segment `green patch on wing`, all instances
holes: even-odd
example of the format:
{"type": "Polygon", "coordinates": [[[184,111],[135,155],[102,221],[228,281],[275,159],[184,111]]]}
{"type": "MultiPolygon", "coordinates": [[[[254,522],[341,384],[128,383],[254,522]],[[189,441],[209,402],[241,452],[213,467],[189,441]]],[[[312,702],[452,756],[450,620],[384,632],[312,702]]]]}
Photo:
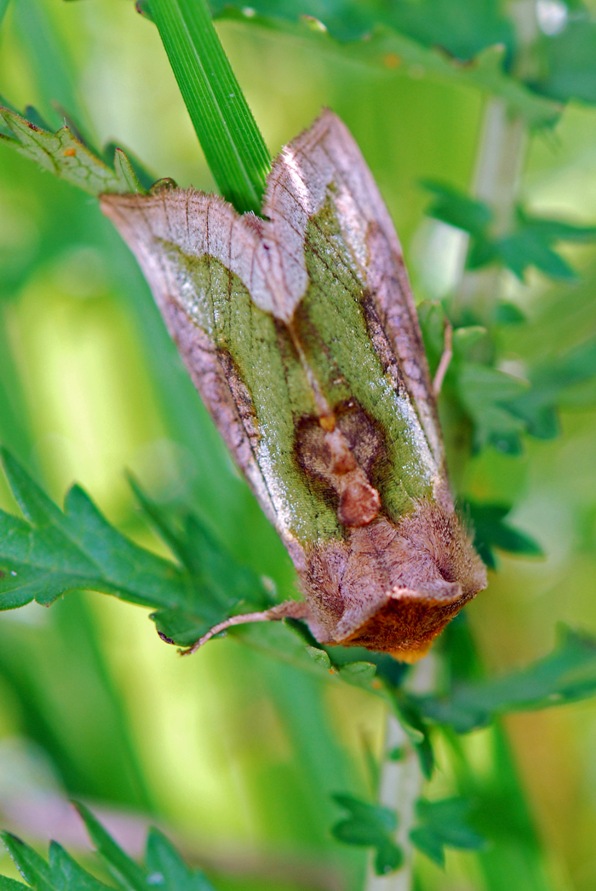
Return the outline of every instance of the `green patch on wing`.
{"type": "Polygon", "coordinates": [[[298,308],[297,317],[298,332],[308,360],[316,375],[330,404],[334,406],[345,399],[354,398],[382,430],[387,451],[386,467],[391,471],[374,480],[381,494],[384,508],[392,519],[396,520],[413,508],[415,502],[431,495],[432,459],[414,407],[405,395],[397,393],[382,365],[371,339],[363,307],[364,288],[341,236],[340,224],[330,200],[319,213],[311,218],[306,230],[305,251],[310,287],[298,308]]]}
{"type": "Polygon", "coordinates": [[[111,159],[107,162],[89,147],[70,125],[66,125],[55,132],[22,116],[10,108],[0,105],[0,122],[4,125],[0,130],[0,138],[22,155],[36,162],[44,169],[95,196],[105,193],[142,193],[146,191],[132,162],[122,149],[114,147],[111,159]]]}
{"type": "Polygon", "coordinates": [[[191,299],[184,305],[191,317],[221,352],[229,354],[242,384],[248,391],[258,433],[258,459],[267,487],[276,489],[273,495],[277,509],[282,512],[281,522],[303,542],[342,536],[334,507],[314,491],[295,458],[295,424],[301,417],[314,415],[315,411],[313,396],[287,332],[267,313],[256,307],[243,283],[212,256],[191,257],[172,247],[175,254],[172,264],[184,282],[192,282],[192,294],[209,295],[209,299],[191,299]]]}
{"type": "MultiPolygon", "coordinates": [[[[233,361],[234,369],[249,395],[258,433],[257,457],[266,485],[275,492],[276,510],[281,511],[281,522],[304,544],[344,535],[332,500],[301,468],[295,454],[296,425],[302,418],[316,416],[317,410],[312,388],[287,329],[266,312],[256,307],[243,283],[212,256],[191,257],[171,244],[165,246],[180,283],[180,294],[186,294],[185,309],[222,354],[227,353],[233,361]],[[209,295],[209,299],[195,299],[195,295],[209,295]]],[[[386,471],[376,480],[386,509],[393,520],[412,510],[418,500],[431,496],[432,477],[431,456],[413,405],[406,396],[397,393],[372,345],[362,304],[364,285],[341,237],[339,222],[330,202],[309,221],[304,248],[310,285],[295,314],[294,332],[323,395],[332,408],[353,398],[382,429],[387,450],[386,471]]]]}

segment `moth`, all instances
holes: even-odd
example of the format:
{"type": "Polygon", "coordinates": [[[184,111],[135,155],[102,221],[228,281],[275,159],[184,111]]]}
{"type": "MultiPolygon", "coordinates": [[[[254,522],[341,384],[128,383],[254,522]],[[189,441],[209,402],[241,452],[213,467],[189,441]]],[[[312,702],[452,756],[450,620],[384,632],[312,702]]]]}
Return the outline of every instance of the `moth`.
{"type": "Polygon", "coordinates": [[[296,569],[303,600],[284,602],[264,612],[233,616],[210,630],[191,650],[233,624],[291,617],[305,620],[318,642],[385,651],[406,662],[421,658],[442,628],[486,583],[486,572],[456,511],[449,487],[435,398],[400,244],[375,182],[353,138],[339,118],[326,109],[309,129],[284,148],[272,166],[261,216],[238,213],[221,198],[190,189],[167,188],[148,195],[104,195],[101,206],[134,252],[193,380],[238,465],[285,544],[296,569]]]}

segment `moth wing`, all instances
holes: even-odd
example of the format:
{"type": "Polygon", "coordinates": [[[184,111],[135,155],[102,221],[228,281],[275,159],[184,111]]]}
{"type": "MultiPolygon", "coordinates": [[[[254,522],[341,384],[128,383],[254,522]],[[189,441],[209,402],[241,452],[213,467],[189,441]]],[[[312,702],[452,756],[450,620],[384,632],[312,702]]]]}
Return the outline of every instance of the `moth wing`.
{"type": "Polygon", "coordinates": [[[291,500],[284,474],[289,464],[294,473],[292,405],[305,394],[306,404],[295,410],[311,410],[308,395],[288,383],[284,361],[291,362],[291,357],[282,358],[275,320],[255,307],[244,281],[254,281],[255,287],[264,286],[265,276],[258,253],[261,245],[259,224],[255,216],[241,217],[223,199],[193,191],[173,189],[146,196],[105,195],[101,206],[133,251],[151,287],[154,297],[194,382],[237,463],[248,480],[267,515],[290,547],[291,500]],[[280,435],[272,443],[261,435],[273,415],[277,417],[280,435]],[[268,406],[257,405],[253,393],[267,394],[268,406]]]}
{"type": "MultiPolygon", "coordinates": [[[[403,252],[393,224],[373,177],[353,137],[336,115],[326,109],[311,127],[286,146],[274,164],[269,178],[264,213],[275,225],[278,269],[278,278],[288,283],[282,300],[268,308],[282,318],[289,320],[303,296],[307,281],[306,272],[298,269],[304,257],[305,230],[308,219],[319,211],[329,195],[335,206],[344,242],[349,246],[375,316],[374,323],[381,326],[384,342],[390,345],[391,357],[380,341],[377,345],[379,353],[385,353],[387,370],[393,376],[395,388],[405,387],[415,408],[437,466],[444,467],[443,448],[434,396],[412,292],[403,259],[403,252]]],[[[373,340],[375,336],[374,324],[370,332],[373,340]]]]}

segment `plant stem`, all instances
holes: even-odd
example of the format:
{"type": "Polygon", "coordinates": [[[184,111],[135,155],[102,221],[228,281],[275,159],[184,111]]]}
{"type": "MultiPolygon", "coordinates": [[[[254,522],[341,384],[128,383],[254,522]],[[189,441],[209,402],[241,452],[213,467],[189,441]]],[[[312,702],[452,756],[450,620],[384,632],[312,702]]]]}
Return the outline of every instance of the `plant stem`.
{"type": "MultiPolygon", "coordinates": [[[[513,113],[501,99],[490,99],[486,108],[472,187],[473,194],[490,206],[494,214],[493,235],[500,236],[510,228],[515,210],[515,203],[528,143],[528,134],[524,119],[513,113]]],[[[462,262],[461,284],[452,302],[453,320],[460,321],[469,313],[482,323],[489,325],[499,296],[501,273],[499,269],[490,268],[475,272],[465,270],[462,262]]],[[[517,76],[529,76],[534,66],[533,47],[538,31],[534,0],[511,0],[508,11],[516,27],[518,48],[515,66],[517,76]]]]}
{"type": "Polygon", "coordinates": [[[159,32],[196,133],[212,173],[222,193],[239,212],[252,211],[259,214],[270,165],[270,155],[214,28],[206,0],[151,0],[151,14],[159,32]]]}
{"type": "MultiPolygon", "coordinates": [[[[410,891],[413,880],[413,850],[409,835],[415,820],[415,805],[420,796],[424,780],[417,755],[397,718],[393,712],[389,712],[387,718],[384,757],[378,796],[380,804],[397,811],[398,823],[395,840],[404,853],[404,861],[400,869],[386,876],[375,875],[371,862],[364,891],[410,891]],[[392,752],[399,747],[405,754],[398,761],[391,757],[392,752]]],[[[432,653],[416,666],[410,688],[421,694],[434,690],[436,660],[432,653]]]]}
{"type": "MultiPolygon", "coordinates": [[[[512,115],[509,109],[501,100],[491,99],[486,110],[472,188],[473,194],[491,207],[494,214],[493,235],[503,235],[510,227],[512,220],[527,140],[525,124],[521,117],[512,115]]],[[[457,322],[470,313],[481,323],[490,324],[499,293],[501,272],[498,268],[488,267],[477,272],[461,269],[461,283],[452,302],[453,317],[457,322]]]]}
{"type": "Polygon", "coordinates": [[[397,809],[399,820],[395,841],[400,845],[404,854],[404,862],[400,869],[386,877],[375,874],[371,861],[365,891],[409,891],[411,879],[411,867],[412,853],[408,838],[413,808],[420,791],[421,778],[415,755],[399,722],[393,713],[389,713],[386,727],[385,756],[383,764],[379,794],[379,803],[393,809],[397,809]],[[399,747],[406,753],[400,761],[391,760],[388,753],[399,747]]]}

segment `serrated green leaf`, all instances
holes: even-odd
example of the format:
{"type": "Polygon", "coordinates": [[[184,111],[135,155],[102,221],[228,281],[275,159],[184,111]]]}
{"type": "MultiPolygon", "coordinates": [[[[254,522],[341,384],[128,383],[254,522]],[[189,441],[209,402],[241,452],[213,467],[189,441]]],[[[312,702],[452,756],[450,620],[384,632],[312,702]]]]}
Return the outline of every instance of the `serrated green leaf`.
{"type": "Polygon", "coordinates": [[[7,480],[17,503],[27,520],[37,523],[49,523],[56,522],[60,512],[56,506],[26,472],[7,450],[2,448],[0,452],[0,456],[7,480]]]}
{"type": "MultiPolygon", "coordinates": [[[[131,479],[130,483],[144,515],[173,553],[186,569],[197,590],[209,590],[209,601],[220,615],[229,615],[239,604],[251,604],[262,609],[274,604],[260,578],[248,568],[239,566],[220,545],[201,521],[193,514],[186,512],[176,522],[173,517],[144,493],[137,482],[131,479]]],[[[195,609],[176,608],[163,609],[151,616],[162,636],[182,644],[190,644],[197,639],[197,618],[195,609]]]]}
{"type": "Polygon", "coordinates": [[[509,269],[522,281],[529,267],[534,267],[546,275],[556,279],[573,279],[576,273],[570,266],[555,250],[553,246],[560,241],[577,242],[586,242],[596,239],[596,226],[580,226],[554,219],[534,217],[518,207],[516,224],[512,230],[497,238],[491,237],[487,228],[474,233],[467,261],[468,268],[476,269],[494,262],[509,269]]]}
{"type": "Polygon", "coordinates": [[[315,662],[323,668],[327,670],[331,670],[333,666],[329,654],[323,648],[309,645],[305,648],[307,653],[313,660],[315,662]]]}
{"type": "Polygon", "coordinates": [[[375,677],[377,669],[373,663],[362,661],[355,661],[346,664],[339,669],[340,676],[345,680],[354,685],[368,687],[371,680],[375,677]]]}
{"type": "Polygon", "coordinates": [[[237,564],[194,517],[188,515],[181,530],[172,527],[169,541],[187,564],[181,566],[157,556],[131,542],[110,525],[83,491],[75,486],[68,493],[63,511],[53,504],[16,461],[5,454],[7,475],[17,498],[30,519],[29,523],[0,510],[0,609],[12,609],[33,601],[48,604],[64,593],[80,589],[89,589],[113,595],[130,602],[159,609],[154,618],[164,636],[181,644],[191,643],[210,627],[228,616],[237,605],[249,602],[259,607],[268,602],[263,584],[253,573],[237,564]]]}
{"type": "Polygon", "coordinates": [[[394,842],[387,839],[384,843],[378,846],[376,852],[374,860],[374,868],[376,875],[382,876],[387,875],[400,869],[404,862],[404,854],[402,848],[394,842]]]}
{"type": "Polygon", "coordinates": [[[410,839],[415,847],[422,853],[439,866],[444,868],[445,862],[445,857],[444,846],[441,839],[433,830],[426,827],[418,827],[410,831],[410,839]]]}
{"type": "Polygon", "coordinates": [[[2,833],[2,837],[12,858],[28,885],[0,876],[0,891],[22,891],[28,887],[39,891],[117,891],[149,891],[156,888],[165,891],[214,891],[213,887],[201,872],[186,865],[172,844],[157,830],[151,829],[148,834],[145,865],[139,865],[126,854],[88,810],[83,805],[76,805],[93,843],[115,881],[115,886],[105,884],[84,869],[57,842],[51,842],[47,862],[31,848],[19,839],[8,833],[2,833]]]}
{"type": "Polygon", "coordinates": [[[84,805],[76,802],[75,806],[85,825],[90,838],[106,865],[110,873],[121,885],[127,891],[147,891],[146,872],[122,850],[94,816],[84,805]]]}
{"type": "Polygon", "coordinates": [[[558,434],[559,426],[556,408],[572,392],[574,387],[594,378],[596,374],[596,340],[590,340],[572,349],[564,356],[551,356],[548,360],[537,365],[529,371],[530,389],[509,402],[508,409],[525,422],[529,433],[537,438],[550,439],[558,434]]]}
{"type": "Polygon", "coordinates": [[[526,317],[522,311],[514,304],[501,301],[498,304],[495,310],[494,317],[495,322],[500,325],[514,325],[523,323],[526,319],[526,317]]]}
{"type": "Polygon", "coordinates": [[[4,126],[0,136],[19,153],[39,164],[42,168],[95,196],[105,193],[144,192],[131,164],[122,150],[116,150],[112,164],[108,164],[85,144],[70,126],[65,126],[55,132],[38,125],[5,106],[0,106],[0,120],[4,126]]]}
{"type": "Polygon", "coordinates": [[[332,797],[338,805],[348,812],[348,817],[337,822],[332,828],[332,834],[337,840],[351,845],[375,848],[379,862],[383,864],[385,872],[391,862],[400,863],[399,850],[392,837],[397,827],[397,814],[392,810],[379,805],[371,804],[349,795],[337,794],[332,797]]]}
{"type": "Polygon", "coordinates": [[[450,726],[460,733],[465,733],[488,724],[498,714],[519,711],[535,710],[582,700],[596,694],[596,639],[563,627],[560,633],[558,645],[551,654],[522,670],[513,672],[503,677],[470,684],[457,685],[447,696],[418,697],[418,704],[423,714],[437,723],[450,726]]]}
{"type": "MultiPolygon", "coordinates": [[[[325,4],[312,0],[298,3],[294,0],[257,0],[251,8],[253,18],[255,13],[276,22],[296,23],[303,19],[319,21],[333,37],[341,41],[361,41],[369,37],[373,28],[383,25],[407,35],[427,47],[440,46],[459,59],[470,60],[482,49],[498,43],[513,45],[514,35],[510,22],[503,16],[497,3],[492,0],[481,0],[474,4],[451,0],[404,0],[398,4],[363,3],[359,0],[342,0],[325,4]]],[[[227,15],[233,8],[242,13],[244,8],[239,0],[212,0],[210,5],[215,16],[227,15]]]]}
{"type": "Polygon", "coordinates": [[[541,61],[541,74],[531,83],[534,89],[557,100],[565,102],[574,99],[591,104],[596,103],[596,24],[584,9],[583,14],[569,19],[557,34],[542,37],[537,48],[541,61]]]}
{"type": "Polygon", "coordinates": [[[147,875],[146,886],[164,891],[213,891],[213,887],[200,871],[189,868],[184,862],[177,851],[165,836],[153,827],[149,832],[147,841],[146,858],[147,875]]]}
{"type": "Polygon", "coordinates": [[[445,847],[450,847],[467,850],[477,850],[485,846],[485,839],[467,824],[470,808],[469,804],[465,799],[452,798],[436,801],[429,801],[421,799],[417,802],[416,811],[418,822],[409,834],[414,845],[423,853],[440,866],[445,866],[445,847]]]}
{"type": "Polygon", "coordinates": [[[510,236],[498,240],[494,243],[495,259],[515,274],[518,279],[523,280],[527,269],[533,267],[552,278],[563,280],[572,280],[577,276],[571,267],[550,245],[550,241],[540,233],[529,228],[515,232],[510,236]]]}
{"type": "Polygon", "coordinates": [[[512,507],[508,505],[486,503],[468,502],[468,507],[475,534],[475,546],[484,562],[493,570],[496,566],[496,559],[492,548],[496,548],[511,553],[523,554],[529,556],[542,556],[543,552],[539,544],[530,536],[507,523],[506,518],[512,507]]]}
{"type": "Polygon", "coordinates": [[[375,848],[375,870],[377,874],[384,875],[399,868],[403,861],[403,854],[400,847],[395,842],[393,837],[398,826],[398,818],[395,811],[380,805],[370,803],[349,795],[337,794],[332,796],[335,802],[348,813],[348,817],[337,822],[332,828],[332,834],[338,841],[355,846],[370,847],[375,848]]]}
{"type": "Polygon", "coordinates": [[[502,99],[514,113],[520,114],[531,127],[552,127],[562,111],[559,104],[536,93],[507,72],[509,56],[505,32],[512,34],[511,26],[493,0],[480,4],[459,2],[455,12],[451,0],[441,0],[441,11],[450,19],[446,28],[438,26],[440,19],[435,13],[435,0],[408,3],[374,4],[364,4],[359,0],[346,0],[323,5],[316,0],[298,4],[292,1],[272,3],[268,0],[258,0],[247,7],[243,0],[212,0],[211,7],[215,16],[229,18],[254,26],[286,31],[322,42],[328,40],[347,48],[351,58],[386,67],[395,67],[437,80],[469,87],[502,99]],[[479,31],[476,24],[480,20],[487,24],[479,31]],[[459,60],[463,58],[469,60],[464,66],[459,60]],[[484,14],[490,6],[490,14],[484,14]]]}
{"type": "Polygon", "coordinates": [[[525,426],[524,422],[508,408],[508,402],[524,393],[529,387],[528,383],[490,366],[465,361],[461,363],[457,375],[457,386],[460,402],[474,425],[474,443],[476,448],[481,448],[489,444],[501,451],[516,454],[521,451],[520,435],[524,432],[525,426]]]}
{"type": "Polygon", "coordinates": [[[475,235],[485,232],[493,218],[493,214],[489,206],[484,202],[474,199],[457,189],[442,183],[432,180],[425,180],[421,183],[433,196],[433,200],[425,213],[450,225],[475,235]]]}
{"type": "Polygon", "coordinates": [[[580,225],[557,219],[545,217],[537,217],[525,211],[523,207],[518,207],[516,213],[518,221],[520,226],[529,229],[550,242],[555,241],[564,241],[574,243],[591,243],[596,237],[596,226],[590,225],[580,225]]]}
{"type": "Polygon", "coordinates": [[[575,277],[573,269],[554,249],[555,244],[562,241],[575,242],[587,242],[596,239],[596,227],[571,224],[565,221],[533,216],[520,207],[516,209],[516,220],[512,230],[496,236],[490,232],[494,214],[488,205],[469,196],[457,188],[433,181],[426,181],[422,183],[435,197],[427,212],[432,216],[467,233],[471,236],[467,262],[468,269],[477,269],[493,263],[509,269],[522,281],[528,268],[534,267],[548,276],[558,279],[571,279],[575,277]]]}
{"type": "Polygon", "coordinates": [[[404,731],[418,758],[422,773],[428,780],[431,776],[434,768],[434,753],[430,738],[428,726],[415,698],[401,689],[396,689],[392,691],[392,702],[397,717],[404,731]]]}
{"type": "Polygon", "coordinates": [[[375,847],[378,845],[383,845],[385,841],[385,834],[383,830],[375,824],[364,820],[348,819],[337,822],[332,828],[332,834],[337,840],[350,845],[369,847],[375,847]]]}
{"type": "Polygon", "coordinates": [[[33,888],[37,891],[56,891],[52,884],[49,865],[45,862],[41,856],[19,838],[7,832],[2,832],[0,835],[10,855],[23,879],[33,888]]]}
{"type": "Polygon", "coordinates": [[[52,885],[57,891],[114,891],[111,888],[98,880],[84,869],[56,842],[51,842],[49,850],[49,863],[52,885]]]}
{"type": "Polygon", "coordinates": [[[343,793],[336,793],[331,796],[335,802],[350,815],[350,818],[362,824],[367,823],[377,828],[377,832],[393,832],[397,827],[397,815],[395,811],[389,808],[363,800],[354,796],[343,793]]]}

